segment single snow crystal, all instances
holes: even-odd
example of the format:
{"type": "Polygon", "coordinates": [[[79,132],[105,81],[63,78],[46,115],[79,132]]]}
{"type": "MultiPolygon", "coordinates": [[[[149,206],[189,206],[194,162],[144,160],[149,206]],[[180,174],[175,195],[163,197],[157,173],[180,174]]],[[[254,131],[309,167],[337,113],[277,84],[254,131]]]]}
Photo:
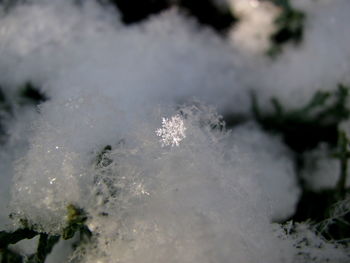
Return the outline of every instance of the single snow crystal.
{"type": "Polygon", "coordinates": [[[171,145],[172,147],[175,146],[179,146],[179,143],[186,137],[185,132],[186,128],[184,124],[183,120],[180,115],[176,114],[178,115],[173,116],[170,120],[167,118],[163,118],[162,121],[162,128],[157,129],[156,132],[157,136],[161,137],[160,142],[162,143],[162,147],[171,145]]]}

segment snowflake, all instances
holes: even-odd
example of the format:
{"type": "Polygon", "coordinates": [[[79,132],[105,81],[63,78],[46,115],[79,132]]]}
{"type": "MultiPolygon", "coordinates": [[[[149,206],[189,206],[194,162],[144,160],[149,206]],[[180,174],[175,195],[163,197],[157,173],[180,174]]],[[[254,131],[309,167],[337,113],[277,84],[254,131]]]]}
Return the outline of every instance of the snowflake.
{"type": "Polygon", "coordinates": [[[179,143],[186,137],[185,133],[186,127],[184,126],[184,122],[180,115],[176,114],[178,115],[172,116],[170,120],[167,118],[162,118],[162,128],[160,128],[155,131],[157,136],[161,137],[160,142],[162,143],[162,147],[171,145],[172,147],[175,146],[179,146],[179,143]]]}

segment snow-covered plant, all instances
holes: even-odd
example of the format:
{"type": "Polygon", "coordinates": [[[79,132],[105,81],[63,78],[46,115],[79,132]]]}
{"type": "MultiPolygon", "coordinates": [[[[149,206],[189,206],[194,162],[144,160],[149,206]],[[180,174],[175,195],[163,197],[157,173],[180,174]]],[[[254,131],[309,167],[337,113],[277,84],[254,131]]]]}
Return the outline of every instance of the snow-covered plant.
{"type": "Polygon", "coordinates": [[[147,14],[124,7],[121,1],[32,0],[1,4],[0,17],[0,212],[0,256],[2,262],[55,262],[178,263],[237,262],[241,263],[279,262],[284,263],[338,261],[348,261],[349,228],[339,222],[348,222],[348,198],[333,209],[333,203],[347,195],[346,172],[348,142],[344,133],[336,133],[340,125],[347,126],[350,47],[348,29],[350,4],[349,0],[251,1],[231,0],[227,1],[153,1],[147,14]],[[342,183],[338,187],[319,192],[307,187],[306,179],[308,152],[323,144],[339,159],[342,183]],[[232,28],[233,39],[245,40],[231,43],[225,31],[233,22],[232,14],[225,20],[225,2],[244,5],[247,15],[258,14],[264,23],[255,22],[264,34],[263,46],[269,42],[269,34],[283,46],[283,51],[273,60],[258,52],[243,47],[255,29],[249,23],[241,27],[243,20],[235,22],[236,30],[232,28]],[[204,18],[199,5],[219,8],[220,22],[204,18]],[[302,36],[303,40],[297,48],[284,44],[302,36]],[[256,6],[271,6],[256,13],[256,6]],[[273,22],[276,14],[281,15],[277,25],[273,22]],[[335,235],[341,226],[342,235],[335,235]]]}

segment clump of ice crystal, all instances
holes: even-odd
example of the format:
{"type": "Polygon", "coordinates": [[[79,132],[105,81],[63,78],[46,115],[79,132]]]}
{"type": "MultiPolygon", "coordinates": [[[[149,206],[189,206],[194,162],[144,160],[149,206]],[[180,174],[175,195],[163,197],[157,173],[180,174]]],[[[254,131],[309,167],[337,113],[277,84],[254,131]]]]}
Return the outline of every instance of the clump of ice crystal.
{"type": "Polygon", "coordinates": [[[156,131],[156,135],[162,138],[160,140],[162,147],[171,145],[172,147],[175,146],[179,146],[179,143],[186,137],[185,133],[186,129],[184,122],[180,115],[177,114],[170,119],[166,118],[162,118],[162,128],[157,129],[156,131]]]}

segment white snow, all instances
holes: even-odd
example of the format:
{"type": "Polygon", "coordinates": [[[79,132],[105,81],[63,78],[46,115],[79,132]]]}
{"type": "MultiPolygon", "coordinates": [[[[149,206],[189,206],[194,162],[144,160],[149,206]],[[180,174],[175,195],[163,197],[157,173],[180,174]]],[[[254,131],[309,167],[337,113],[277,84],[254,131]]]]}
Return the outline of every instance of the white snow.
{"type": "MultiPolygon", "coordinates": [[[[13,212],[15,219],[24,218],[38,230],[49,233],[60,233],[66,223],[67,205],[73,204],[86,210],[89,215],[88,226],[96,235],[94,242],[82,256],[82,262],[194,262],[296,262],[295,257],[298,253],[291,236],[278,237],[273,221],[285,219],[294,213],[300,192],[297,183],[291,154],[279,138],[266,134],[253,123],[237,126],[231,130],[226,130],[221,115],[227,111],[248,114],[250,107],[250,90],[256,87],[260,99],[267,103],[270,96],[279,96],[287,106],[300,106],[320,88],[333,89],[340,80],[346,82],[350,52],[348,28],[350,6],[348,1],[336,0],[327,4],[323,1],[303,6],[308,16],[304,44],[298,48],[288,47],[277,61],[270,61],[255,52],[242,54],[240,44],[234,44],[183,15],[175,7],[136,25],[126,26],[119,21],[119,16],[111,6],[102,7],[91,0],[76,6],[69,1],[39,0],[20,5],[0,17],[0,80],[10,98],[15,98],[16,88],[27,81],[33,82],[50,98],[34,111],[16,112],[15,118],[5,123],[10,136],[0,152],[0,167],[1,207],[0,225],[8,228],[19,226],[17,220],[10,226],[5,213],[13,212]],[[113,149],[103,157],[108,159],[105,165],[96,165],[96,159],[107,144],[113,149]],[[163,140],[164,145],[174,145],[178,147],[163,147],[157,135],[170,135],[163,140]],[[174,121],[176,125],[165,126],[174,121]],[[194,98],[204,102],[199,104],[194,98]]],[[[61,245],[49,260],[54,263],[68,247],[61,245]]],[[[270,28],[261,27],[269,33],[270,28]]]]}

